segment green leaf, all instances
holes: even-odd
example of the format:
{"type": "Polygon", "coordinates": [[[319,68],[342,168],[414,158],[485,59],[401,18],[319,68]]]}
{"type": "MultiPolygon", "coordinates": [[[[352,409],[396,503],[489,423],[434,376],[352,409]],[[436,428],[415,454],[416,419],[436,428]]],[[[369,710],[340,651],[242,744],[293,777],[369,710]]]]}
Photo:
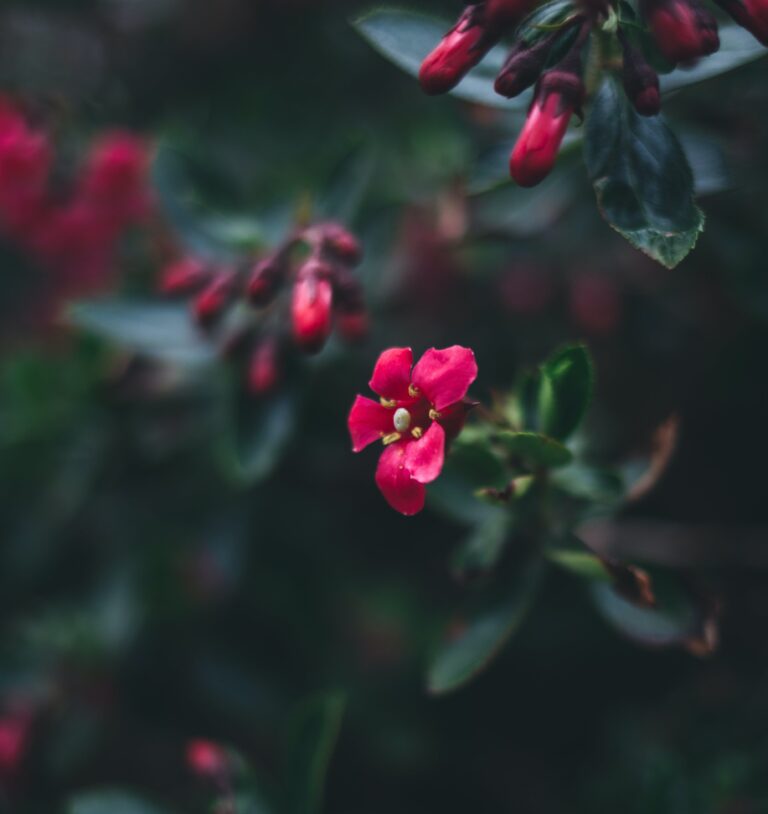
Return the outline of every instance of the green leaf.
{"type": "Polygon", "coordinates": [[[120,791],[107,790],[82,793],[69,801],[68,814],[164,814],[164,810],[140,798],[128,793],[120,791]]]}
{"type": "Polygon", "coordinates": [[[504,463],[491,448],[489,439],[483,438],[475,438],[467,441],[460,436],[452,444],[450,454],[452,468],[464,478],[473,488],[486,487],[502,489],[509,483],[509,474],[504,463]]]}
{"type": "Polygon", "coordinates": [[[312,814],[320,810],[329,763],[338,738],[345,705],[344,694],[334,692],[324,694],[310,699],[300,706],[292,720],[289,733],[285,786],[288,814],[312,814]]]}
{"type": "Polygon", "coordinates": [[[721,23],[719,27],[720,46],[717,52],[700,61],[691,68],[677,69],[666,75],[660,77],[661,92],[670,92],[703,81],[740,67],[768,54],[768,50],[762,45],[747,31],[735,23],[721,23]]]}
{"type": "Polygon", "coordinates": [[[568,465],[572,460],[572,453],[558,441],[543,434],[531,432],[523,432],[503,431],[496,434],[499,440],[510,453],[521,458],[528,464],[536,468],[541,467],[550,468],[568,465]]]}
{"type": "Polygon", "coordinates": [[[231,413],[224,417],[225,429],[219,448],[219,456],[225,471],[238,483],[252,484],[268,476],[278,463],[294,432],[297,418],[297,401],[294,393],[287,391],[261,401],[245,397],[230,407],[231,413]]]}
{"type": "Polygon", "coordinates": [[[538,562],[523,570],[518,584],[513,587],[512,594],[495,608],[479,615],[469,622],[467,628],[456,638],[441,647],[428,672],[427,685],[429,693],[442,694],[455,690],[467,683],[489,665],[520,627],[533,601],[539,584],[541,569],[538,562]]]}
{"type": "Polygon", "coordinates": [[[502,508],[489,507],[489,511],[487,517],[476,525],[468,537],[457,550],[452,560],[452,569],[457,575],[462,576],[469,572],[478,572],[487,571],[494,567],[502,553],[509,536],[511,521],[510,513],[502,508]]]}
{"type": "Polygon", "coordinates": [[[558,439],[565,439],[575,431],[585,416],[592,398],[594,383],[594,373],[592,361],[586,346],[582,345],[567,346],[553,355],[541,366],[538,399],[539,425],[543,433],[558,439]]]}
{"type": "MultiPolygon", "coordinates": [[[[413,11],[390,8],[383,8],[370,11],[353,21],[353,26],[374,49],[410,75],[417,78],[422,61],[435,47],[452,26],[452,22],[413,11]]],[[[471,71],[451,93],[458,98],[475,103],[511,110],[525,110],[529,106],[531,94],[527,92],[510,101],[496,94],[493,88],[495,78],[502,66],[506,55],[502,46],[493,49],[476,68],[471,71]]]]}
{"type": "Polygon", "coordinates": [[[74,325],[135,352],[167,362],[186,365],[201,365],[213,362],[216,357],[215,347],[198,332],[185,306],[138,301],[113,299],[109,300],[83,301],[74,305],[68,311],[68,321],[74,325]]]}
{"type": "Polygon", "coordinates": [[[704,215],[694,203],[694,181],[684,151],[662,116],[644,117],[635,112],[614,77],[608,77],[603,83],[594,101],[586,122],[584,157],[603,218],[635,247],[669,268],[676,266],[693,248],[704,225],[704,215]]]}
{"type": "Polygon", "coordinates": [[[611,582],[611,577],[599,557],[587,551],[568,549],[553,549],[546,552],[547,559],[558,567],[582,578],[602,582],[611,582]]]}

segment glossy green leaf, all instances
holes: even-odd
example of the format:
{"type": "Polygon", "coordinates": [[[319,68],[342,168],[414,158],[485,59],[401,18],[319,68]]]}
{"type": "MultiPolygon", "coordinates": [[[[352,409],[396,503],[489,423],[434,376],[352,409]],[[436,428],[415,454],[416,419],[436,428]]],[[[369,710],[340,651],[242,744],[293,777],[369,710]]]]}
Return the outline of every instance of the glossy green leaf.
{"type": "Polygon", "coordinates": [[[441,648],[433,661],[428,673],[427,686],[430,693],[441,694],[455,690],[467,683],[487,667],[521,626],[534,599],[539,583],[541,570],[537,563],[522,571],[518,584],[512,588],[510,595],[496,607],[483,613],[468,621],[466,629],[456,638],[450,641],[441,648]]]}
{"type": "Polygon", "coordinates": [[[536,468],[542,467],[547,468],[565,466],[572,462],[572,453],[563,445],[555,439],[540,433],[503,431],[497,434],[497,438],[511,454],[522,459],[527,464],[536,468]]]}
{"type": "Polygon", "coordinates": [[[213,362],[216,357],[216,348],[199,333],[190,317],[188,309],[183,305],[112,299],[79,302],[70,308],[67,317],[70,323],[132,351],[160,360],[182,365],[199,365],[213,362]]]}
{"type": "Polygon", "coordinates": [[[566,439],[576,430],[583,419],[589,407],[592,397],[594,385],[594,372],[592,360],[588,350],[585,345],[572,345],[555,352],[541,367],[538,396],[538,417],[540,430],[547,435],[559,439],[566,439]]]}
{"type": "Polygon", "coordinates": [[[167,810],[158,807],[134,795],[120,791],[105,790],[101,791],[87,792],[80,794],[71,800],[68,807],[68,814],[167,814],[167,810]]]}
{"type": "Polygon", "coordinates": [[[693,248],[704,225],[704,215],[694,203],[694,181],[684,151],[662,116],[644,117],[635,112],[615,78],[609,76],[603,83],[593,103],[587,119],[584,154],[589,174],[595,189],[600,210],[607,222],[634,246],[670,269],[676,266],[693,248]]]}
{"type": "Polygon", "coordinates": [[[286,801],[288,814],[313,814],[320,810],[328,767],[337,741],[345,705],[344,695],[335,692],[325,694],[309,699],[296,712],[291,723],[289,735],[285,784],[286,801]]]}
{"type": "MultiPolygon", "coordinates": [[[[382,8],[370,11],[353,21],[354,27],[379,53],[412,76],[417,77],[422,61],[434,48],[452,25],[451,20],[436,18],[419,12],[392,8],[382,8]]],[[[493,88],[495,78],[505,59],[505,49],[500,46],[493,49],[476,68],[471,71],[451,93],[460,99],[507,110],[525,110],[530,102],[530,91],[510,101],[496,94],[493,88]]]]}
{"type": "Polygon", "coordinates": [[[669,92],[706,80],[740,67],[768,54],[768,50],[762,45],[745,29],[734,23],[721,23],[719,29],[720,47],[716,52],[689,68],[679,68],[666,75],[660,77],[661,92],[669,92]]]}

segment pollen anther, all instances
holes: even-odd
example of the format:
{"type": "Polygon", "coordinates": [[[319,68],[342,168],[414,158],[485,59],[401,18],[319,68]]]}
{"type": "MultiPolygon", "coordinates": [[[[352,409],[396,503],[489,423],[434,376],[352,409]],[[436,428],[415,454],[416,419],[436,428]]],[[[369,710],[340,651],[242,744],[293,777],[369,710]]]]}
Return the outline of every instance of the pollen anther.
{"type": "Polygon", "coordinates": [[[408,391],[409,395],[414,398],[418,397],[420,395],[420,391],[418,387],[413,384],[409,384],[408,391]]]}
{"type": "Polygon", "coordinates": [[[423,436],[423,429],[420,427],[416,427],[411,430],[411,433],[412,437],[418,440],[419,439],[423,436]]]}
{"type": "Polygon", "coordinates": [[[400,440],[402,435],[398,432],[394,432],[386,435],[382,436],[382,442],[385,447],[400,440]]]}
{"type": "Polygon", "coordinates": [[[441,414],[436,410],[434,408],[430,409],[428,415],[430,419],[434,421],[440,418],[441,414]]]}
{"type": "Polygon", "coordinates": [[[388,399],[381,397],[380,400],[381,405],[387,408],[394,408],[396,405],[396,401],[388,399]]]}

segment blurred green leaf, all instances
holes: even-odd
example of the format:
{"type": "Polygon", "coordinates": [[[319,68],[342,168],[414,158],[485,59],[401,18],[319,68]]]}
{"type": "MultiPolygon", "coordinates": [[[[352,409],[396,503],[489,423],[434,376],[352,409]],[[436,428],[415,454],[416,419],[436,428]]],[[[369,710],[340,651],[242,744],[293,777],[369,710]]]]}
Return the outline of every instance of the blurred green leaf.
{"type": "Polygon", "coordinates": [[[592,361],[586,345],[573,345],[554,353],[542,366],[538,397],[539,425],[543,433],[558,439],[565,439],[575,431],[583,419],[591,402],[594,383],[594,373],[592,361]]]}
{"type": "Polygon", "coordinates": [[[585,550],[563,549],[553,549],[546,552],[547,559],[560,568],[582,578],[604,582],[611,582],[611,577],[599,557],[585,550]]]}
{"type": "Polygon", "coordinates": [[[634,246],[670,269],[676,266],[693,248],[704,225],[704,215],[694,203],[694,185],[693,176],[682,147],[661,116],[643,117],[635,112],[614,77],[607,77],[601,86],[587,118],[584,155],[590,177],[594,186],[601,212],[608,223],[634,246]]]}
{"type": "Polygon", "coordinates": [[[71,306],[68,315],[69,321],[79,327],[127,349],[155,359],[182,365],[201,365],[213,362],[216,357],[216,349],[196,329],[186,307],[182,305],[113,299],[107,300],[84,301],[71,306]]]}
{"type": "Polygon", "coordinates": [[[376,159],[368,143],[359,146],[348,153],[334,170],[316,206],[317,215],[324,218],[330,218],[348,225],[352,224],[359,210],[372,179],[376,165],[376,159]]]}
{"type": "Polygon", "coordinates": [[[621,501],[624,496],[624,485],[621,477],[614,472],[586,466],[578,462],[574,462],[570,466],[560,469],[552,475],[551,483],[573,497],[599,504],[612,505],[621,501]]]}
{"type": "Polygon", "coordinates": [[[466,628],[455,638],[444,645],[434,659],[428,672],[427,685],[430,694],[441,694],[450,692],[466,684],[489,665],[519,628],[524,620],[536,594],[541,574],[540,562],[537,562],[523,570],[517,584],[511,588],[510,594],[496,608],[482,613],[467,622],[466,628]]]}
{"type": "Polygon", "coordinates": [[[486,571],[492,569],[503,552],[510,533],[511,519],[509,511],[504,508],[489,507],[488,516],[477,524],[466,539],[456,551],[452,559],[452,570],[461,577],[467,573],[486,571]]]}
{"type": "Polygon", "coordinates": [[[471,486],[478,487],[504,488],[509,483],[509,474],[503,462],[491,448],[489,439],[485,438],[466,439],[461,436],[453,442],[450,452],[452,467],[464,477],[471,486]]]}
{"type": "Polygon", "coordinates": [[[692,67],[680,68],[660,77],[661,92],[668,92],[691,85],[732,70],[764,56],[768,55],[768,50],[762,45],[746,30],[736,23],[720,23],[719,28],[720,46],[718,50],[692,67]]]}
{"type": "Polygon", "coordinates": [[[337,741],[345,705],[345,699],[342,693],[332,692],[309,699],[297,711],[290,726],[285,784],[287,799],[287,810],[289,814],[313,814],[320,811],[328,767],[337,741]]]}
{"type": "MultiPolygon", "coordinates": [[[[422,60],[434,49],[445,34],[452,26],[452,22],[414,11],[389,8],[382,8],[370,11],[353,21],[354,27],[379,53],[412,76],[417,78],[422,60]]],[[[451,93],[462,100],[508,110],[525,110],[530,103],[531,93],[527,92],[510,100],[496,94],[493,88],[495,78],[505,59],[505,49],[500,46],[493,49],[475,69],[471,71],[451,93]]]]}
{"type": "Polygon", "coordinates": [[[521,432],[503,431],[496,434],[499,440],[510,453],[523,459],[526,463],[535,468],[542,467],[547,468],[564,466],[572,462],[572,453],[558,441],[543,434],[531,432],[521,432]]]}
{"type": "Polygon", "coordinates": [[[107,790],[101,791],[86,792],[78,795],[70,801],[67,814],[164,814],[167,810],[158,807],[140,798],[126,792],[107,790]]]}

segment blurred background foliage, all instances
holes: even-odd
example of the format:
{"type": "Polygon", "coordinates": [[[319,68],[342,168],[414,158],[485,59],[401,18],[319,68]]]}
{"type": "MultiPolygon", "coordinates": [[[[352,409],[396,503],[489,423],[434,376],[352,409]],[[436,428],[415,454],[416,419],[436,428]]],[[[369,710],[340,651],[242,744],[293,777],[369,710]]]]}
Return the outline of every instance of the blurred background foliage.
{"type": "MultiPolygon", "coordinates": [[[[250,769],[242,811],[414,812],[758,812],[768,810],[766,645],[768,537],[765,491],[767,389],[768,88],[764,60],[678,93],[664,107],[688,149],[708,227],[694,252],[672,273],[632,250],[599,218],[578,151],[562,157],[554,175],[534,191],[517,190],[496,174],[517,130],[505,113],[450,99],[426,100],[414,82],[375,53],[347,22],[364,4],[305,0],[24,0],[0,8],[0,84],[49,126],[66,163],[104,127],[127,126],[156,140],[154,182],[162,212],[183,246],[212,258],[277,243],[300,210],[344,220],[365,242],[364,281],[374,329],[366,346],[350,351],[335,342],[292,375],[272,404],[241,404],[228,366],[192,352],[200,339],[178,308],[156,303],[157,254],[140,230],[124,242],[119,263],[119,299],[70,311],[69,326],[43,329],[25,318],[46,291],[46,281],[10,245],[0,248],[2,355],[0,362],[0,713],[32,720],[19,766],[2,779],[1,811],[30,813],[209,811],[218,791],[184,765],[185,743],[200,736],[231,746],[250,769]],[[387,507],[373,485],[373,455],[349,455],[345,415],[384,346],[472,346],[481,372],[472,394],[486,401],[564,341],[585,339],[596,361],[597,393],[582,441],[594,463],[615,464],[643,451],[657,425],[675,413],[681,430],[670,467],[614,529],[613,544],[637,562],[690,570],[717,587],[723,608],[720,649],[705,660],[677,650],[646,650],[622,639],[600,617],[580,584],[553,570],[516,638],[484,676],[453,695],[433,699],[425,691],[425,667],[469,589],[482,590],[485,578],[455,580],[450,559],[468,531],[434,506],[415,519],[400,518],[387,507]],[[310,754],[285,746],[298,714],[320,703],[310,754]],[[317,784],[340,712],[338,692],[346,701],[322,805],[317,784]]],[[[454,16],[459,3],[419,3],[454,16]]]]}

